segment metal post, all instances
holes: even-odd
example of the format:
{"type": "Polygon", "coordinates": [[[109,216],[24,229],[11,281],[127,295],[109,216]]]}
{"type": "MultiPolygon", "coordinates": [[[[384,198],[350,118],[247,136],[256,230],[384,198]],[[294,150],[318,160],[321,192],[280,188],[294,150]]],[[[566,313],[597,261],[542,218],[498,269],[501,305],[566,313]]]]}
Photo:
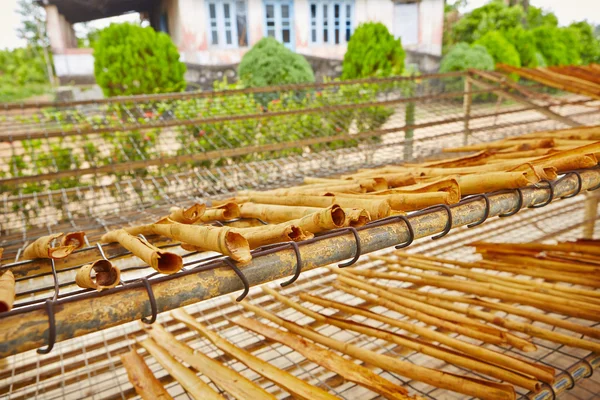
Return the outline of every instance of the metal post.
{"type": "Polygon", "coordinates": [[[470,134],[471,132],[469,126],[472,98],[471,92],[472,90],[472,84],[468,76],[465,76],[464,86],[463,109],[464,117],[463,144],[464,146],[468,145],[470,134]]]}
{"type": "Polygon", "coordinates": [[[595,225],[597,213],[599,198],[598,194],[594,192],[590,192],[586,194],[585,209],[583,231],[583,238],[588,239],[592,239],[594,235],[595,225]]]}

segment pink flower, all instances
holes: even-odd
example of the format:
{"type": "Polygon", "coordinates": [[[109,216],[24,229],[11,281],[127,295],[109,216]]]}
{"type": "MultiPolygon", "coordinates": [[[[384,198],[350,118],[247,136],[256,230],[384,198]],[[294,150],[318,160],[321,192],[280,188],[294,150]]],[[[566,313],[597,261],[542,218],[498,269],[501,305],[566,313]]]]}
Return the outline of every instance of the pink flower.
{"type": "Polygon", "coordinates": [[[147,118],[151,118],[153,117],[153,113],[150,111],[146,111],[144,114],[145,117],[147,118]]]}

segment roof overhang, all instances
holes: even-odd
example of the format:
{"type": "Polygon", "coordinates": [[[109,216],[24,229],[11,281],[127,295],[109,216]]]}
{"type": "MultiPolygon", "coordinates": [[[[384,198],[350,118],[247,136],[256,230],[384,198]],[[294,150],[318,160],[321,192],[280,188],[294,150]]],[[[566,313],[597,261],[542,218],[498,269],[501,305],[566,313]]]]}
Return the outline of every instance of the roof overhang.
{"type": "Polygon", "coordinates": [[[49,5],[55,5],[60,13],[71,23],[85,22],[103,18],[112,17],[132,12],[149,12],[159,0],[38,0],[39,4],[44,6],[49,5]]]}

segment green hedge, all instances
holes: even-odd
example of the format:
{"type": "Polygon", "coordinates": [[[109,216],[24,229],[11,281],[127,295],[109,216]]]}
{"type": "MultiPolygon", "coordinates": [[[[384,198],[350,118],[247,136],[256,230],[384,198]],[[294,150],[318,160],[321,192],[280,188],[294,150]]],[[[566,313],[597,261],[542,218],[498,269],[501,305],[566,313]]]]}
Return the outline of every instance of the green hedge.
{"type": "Polygon", "coordinates": [[[473,43],[476,45],[480,45],[485,47],[496,63],[506,64],[511,66],[520,67],[521,63],[520,57],[518,52],[515,48],[501,33],[494,31],[489,31],[482,37],[473,43]]]}

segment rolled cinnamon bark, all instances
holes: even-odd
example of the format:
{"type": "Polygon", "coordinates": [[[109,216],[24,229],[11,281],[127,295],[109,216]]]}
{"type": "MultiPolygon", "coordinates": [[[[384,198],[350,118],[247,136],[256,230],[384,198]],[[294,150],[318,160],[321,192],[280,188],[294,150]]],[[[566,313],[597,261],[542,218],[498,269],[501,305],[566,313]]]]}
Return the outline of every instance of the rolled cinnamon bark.
{"type": "Polygon", "coordinates": [[[467,195],[491,192],[504,189],[511,189],[522,188],[540,181],[534,177],[528,175],[524,172],[488,172],[488,173],[461,175],[456,177],[460,187],[461,195],[467,195]]]}
{"type": "Polygon", "coordinates": [[[346,216],[345,226],[358,227],[366,225],[371,219],[367,211],[362,209],[352,208],[343,208],[344,212],[346,216]]]}
{"type": "Polygon", "coordinates": [[[443,178],[428,182],[422,182],[412,185],[380,191],[374,192],[371,194],[378,195],[401,194],[408,193],[444,192],[451,193],[449,200],[457,202],[460,200],[461,194],[458,181],[454,178],[443,178]]]}
{"type": "Polygon", "coordinates": [[[224,400],[224,398],[211,389],[209,385],[202,380],[193,372],[180,363],[171,356],[152,339],[146,339],[139,343],[145,349],[155,358],[158,362],[186,391],[194,400],[224,400]]]}
{"type": "MultiPolygon", "coordinates": [[[[15,297],[15,279],[13,273],[9,270],[5,270],[0,277],[0,313],[9,311],[12,309],[15,297]]],[[[1,258],[1,251],[0,256],[1,258]]]]}
{"type": "MultiPolygon", "coordinates": [[[[554,383],[554,371],[540,364],[532,364],[507,355],[449,337],[443,334],[415,325],[401,321],[397,321],[396,326],[402,325],[402,329],[407,329],[422,336],[445,344],[481,360],[508,368],[533,377],[550,384],[554,383]]],[[[369,301],[375,302],[391,310],[397,310],[399,304],[397,295],[378,288],[364,281],[347,277],[352,274],[348,272],[349,273],[338,276],[338,279],[352,288],[361,289],[379,297],[374,297],[366,295],[355,289],[352,293],[354,296],[365,298],[369,301]]]]}
{"type": "Polygon", "coordinates": [[[61,240],[61,245],[64,246],[74,246],[75,250],[82,248],[85,243],[85,233],[81,231],[77,232],[66,233],[61,240]]]}
{"type": "Polygon", "coordinates": [[[221,221],[225,221],[237,218],[240,216],[240,212],[238,204],[234,202],[226,202],[226,203],[213,207],[206,208],[203,214],[200,218],[201,223],[202,222],[221,221]]]}
{"type": "MultiPolygon", "coordinates": [[[[509,385],[498,385],[489,381],[477,379],[467,379],[456,375],[417,365],[392,357],[377,353],[355,345],[324,336],[311,329],[306,328],[272,314],[245,301],[239,302],[244,308],[285,328],[289,331],[297,334],[335,350],[380,368],[433,386],[484,399],[515,399],[514,389],[509,385]]],[[[271,291],[277,300],[283,302],[289,299],[277,292],[271,291]]]]}
{"type": "MultiPolygon", "coordinates": [[[[251,260],[250,247],[245,237],[238,233],[233,228],[225,227],[216,227],[208,225],[204,226],[181,224],[167,219],[163,219],[157,223],[140,227],[135,227],[132,229],[144,231],[144,234],[152,234],[161,235],[181,242],[191,246],[195,249],[202,249],[217,252],[229,256],[235,260],[242,263],[246,263],[251,260]]],[[[131,232],[130,228],[126,229],[131,232]]]]}
{"type": "Polygon", "coordinates": [[[225,366],[212,358],[205,355],[180,342],[170,333],[158,324],[148,325],[143,324],[143,328],[153,339],[174,356],[180,359],[210,379],[218,386],[238,400],[275,400],[276,397],[267,392],[259,386],[232,369],[225,366]]]}
{"type": "Polygon", "coordinates": [[[253,249],[270,244],[282,242],[309,240],[315,236],[312,233],[303,229],[298,225],[291,223],[281,223],[283,224],[261,226],[250,228],[229,228],[233,234],[234,233],[241,235],[247,242],[250,248],[253,249]]]}
{"type": "Polygon", "coordinates": [[[88,288],[95,289],[99,291],[116,287],[120,281],[120,269],[107,260],[101,259],[89,264],[82,266],[77,272],[75,279],[77,285],[82,288],[88,288]],[[95,273],[95,277],[90,276],[93,270],[95,273]]]}
{"type": "Polygon", "coordinates": [[[183,323],[201,334],[209,340],[222,351],[237,359],[251,369],[280,386],[290,393],[302,399],[313,400],[333,400],[338,398],[321,389],[311,385],[285,371],[279,369],[257,357],[225,340],[216,333],[203,326],[190,315],[182,309],[176,309],[170,314],[178,321],[183,323]]]}
{"type": "Polygon", "coordinates": [[[478,144],[459,147],[447,148],[442,149],[443,152],[466,152],[479,151],[491,149],[502,149],[511,147],[517,145],[524,145],[529,149],[548,148],[555,147],[555,141],[551,138],[545,138],[541,139],[519,139],[485,143],[478,144]]]}
{"type": "Polygon", "coordinates": [[[206,209],[206,205],[197,203],[185,209],[178,207],[172,207],[169,214],[168,218],[176,222],[187,224],[193,224],[200,220],[204,213],[206,209]]]}
{"type": "Polygon", "coordinates": [[[144,361],[144,359],[134,350],[131,351],[120,356],[121,361],[126,370],[129,380],[133,386],[137,394],[141,396],[143,400],[171,400],[172,398],[160,382],[154,376],[144,361]]]}
{"type": "Polygon", "coordinates": [[[132,235],[120,228],[119,230],[111,231],[103,235],[101,239],[103,243],[117,242],[136,256],[141,259],[158,272],[165,274],[172,274],[177,272],[182,268],[183,264],[182,258],[177,254],[161,250],[143,239],[132,235]]]}
{"type": "Polygon", "coordinates": [[[61,237],[64,233],[57,233],[38,238],[38,239],[26,247],[22,255],[23,259],[30,260],[40,258],[57,259],[61,259],[66,257],[72,253],[77,248],[77,244],[62,245],[58,247],[52,247],[52,241],[61,237]]]}
{"type": "Polygon", "coordinates": [[[373,219],[378,219],[390,216],[391,208],[387,200],[381,199],[371,199],[328,196],[307,196],[303,195],[289,196],[255,195],[246,198],[246,201],[263,204],[275,204],[293,206],[304,206],[325,208],[337,203],[342,208],[357,208],[366,210],[373,219]]]}
{"type": "Polygon", "coordinates": [[[248,202],[240,205],[241,217],[246,218],[257,218],[270,223],[280,223],[298,219],[322,210],[322,208],[316,207],[289,206],[270,204],[260,204],[248,202]]]}
{"type": "Polygon", "coordinates": [[[309,360],[331,371],[336,373],[346,380],[360,385],[389,399],[402,400],[407,400],[411,398],[407,396],[407,390],[400,386],[394,384],[365,367],[348,360],[329,350],[319,346],[301,337],[264,324],[258,321],[244,317],[240,317],[233,321],[235,324],[247,329],[255,332],[269,339],[283,344],[293,349],[301,354],[309,360]]]}

